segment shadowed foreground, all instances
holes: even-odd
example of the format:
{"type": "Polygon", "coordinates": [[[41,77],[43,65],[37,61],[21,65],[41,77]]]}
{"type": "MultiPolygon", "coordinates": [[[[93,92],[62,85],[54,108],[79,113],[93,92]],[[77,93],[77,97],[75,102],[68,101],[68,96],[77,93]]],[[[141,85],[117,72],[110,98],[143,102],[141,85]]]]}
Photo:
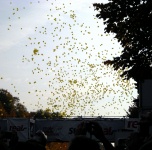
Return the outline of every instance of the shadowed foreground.
{"type": "Polygon", "coordinates": [[[68,142],[49,142],[51,143],[47,143],[46,146],[46,150],[67,150],[68,144],[68,142]]]}

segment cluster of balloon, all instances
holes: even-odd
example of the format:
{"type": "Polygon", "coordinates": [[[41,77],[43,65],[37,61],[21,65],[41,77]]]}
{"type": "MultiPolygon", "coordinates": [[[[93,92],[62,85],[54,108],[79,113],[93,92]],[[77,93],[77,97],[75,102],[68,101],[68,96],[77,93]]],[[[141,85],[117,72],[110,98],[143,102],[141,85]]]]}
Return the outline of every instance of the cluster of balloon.
{"type": "MultiPolygon", "coordinates": [[[[114,35],[105,34],[102,20],[98,20],[95,16],[96,15],[93,8],[92,3],[85,5],[81,2],[82,5],[78,5],[79,2],[63,0],[59,2],[55,0],[47,0],[46,2],[42,1],[33,2],[27,1],[24,7],[25,3],[19,2],[21,3],[19,7],[15,7],[17,2],[12,2],[9,4],[14,6],[12,16],[13,18],[16,14],[16,19],[24,20],[24,15],[23,11],[29,11],[31,6],[34,7],[38,7],[40,12],[45,14],[43,17],[44,21],[43,25],[38,25],[33,28],[33,32],[28,38],[25,47],[31,51],[31,56],[24,54],[22,59],[23,63],[28,62],[34,66],[32,72],[36,79],[27,83],[36,89],[32,91],[28,91],[29,94],[35,94],[39,100],[43,99],[46,94],[48,97],[47,104],[53,111],[58,110],[63,111],[70,115],[80,114],[85,115],[101,115],[100,113],[106,111],[105,115],[109,115],[118,112],[124,103],[129,103],[132,98],[132,94],[134,87],[131,81],[125,81],[121,79],[119,75],[121,73],[113,70],[113,68],[105,66],[103,62],[108,59],[121,53],[121,47],[113,36],[114,35]],[[45,89],[40,87],[42,83],[45,83],[45,89]],[[95,105],[101,105],[98,107],[95,105]]],[[[20,28],[20,32],[24,32],[24,27],[18,26],[20,28]]],[[[9,24],[8,30],[13,30],[13,27],[9,24]]],[[[9,18],[11,24],[11,15],[9,18]]],[[[40,105],[38,101],[37,105],[40,105]]],[[[40,107],[43,107],[42,103],[40,107]]]]}

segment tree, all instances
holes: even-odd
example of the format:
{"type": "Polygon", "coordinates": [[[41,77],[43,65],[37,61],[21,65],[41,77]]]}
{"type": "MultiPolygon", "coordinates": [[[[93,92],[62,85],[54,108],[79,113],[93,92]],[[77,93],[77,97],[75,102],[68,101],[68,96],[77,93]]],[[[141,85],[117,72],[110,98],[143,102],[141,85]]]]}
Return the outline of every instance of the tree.
{"type": "Polygon", "coordinates": [[[132,106],[129,107],[128,111],[126,111],[126,113],[127,117],[132,118],[138,118],[139,117],[140,109],[139,103],[139,99],[134,99],[134,101],[132,102],[134,102],[132,106]]]}
{"type": "Polygon", "coordinates": [[[16,98],[13,97],[7,90],[1,89],[0,92],[0,101],[2,109],[5,110],[6,114],[5,112],[5,116],[7,113],[7,116],[11,116],[9,115],[14,116],[15,104],[16,98]]]}
{"type": "Polygon", "coordinates": [[[27,117],[29,113],[28,112],[25,106],[19,103],[19,101],[20,101],[18,97],[13,97],[13,96],[10,92],[6,91],[8,90],[0,89],[0,117],[27,117]]]}
{"type": "Polygon", "coordinates": [[[16,117],[24,117],[25,118],[29,116],[29,114],[26,107],[20,103],[17,103],[15,107],[16,109],[16,117]]]}
{"type": "Polygon", "coordinates": [[[123,48],[121,55],[117,57],[114,57],[113,60],[109,60],[105,61],[106,66],[107,65],[112,65],[116,71],[117,70],[119,69],[123,71],[121,75],[124,79],[128,79],[132,78],[136,81],[147,78],[152,78],[152,43],[151,45],[152,37],[152,10],[151,12],[152,5],[152,1],[150,0],[110,0],[109,3],[103,4],[96,4],[98,3],[93,4],[94,7],[99,13],[95,16],[100,19],[102,18],[106,26],[105,28],[105,32],[110,33],[114,33],[116,38],[123,48]]]}
{"type": "Polygon", "coordinates": [[[139,108],[137,106],[133,105],[129,107],[128,112],[125,113],[127,113],[127,117],[132,118],[138,118],[139,116],[139,108]]]}
{"type": "Polygon", "coordinates": [[[41,110],[37,110],[36,115],[35,113],[34,119],[54,119],[59,118],[57,119],[65,117],[65,114],[63,113],[55,112],[51,112],[51,110],[49,109],[44,110],[40,109],[41,110]]]}
{"type": "Polygon", "coordinates": [[[4,108],[1,102],[0,103],[0,118],[8,115],[7,114],[7,113],[4,108]]]}

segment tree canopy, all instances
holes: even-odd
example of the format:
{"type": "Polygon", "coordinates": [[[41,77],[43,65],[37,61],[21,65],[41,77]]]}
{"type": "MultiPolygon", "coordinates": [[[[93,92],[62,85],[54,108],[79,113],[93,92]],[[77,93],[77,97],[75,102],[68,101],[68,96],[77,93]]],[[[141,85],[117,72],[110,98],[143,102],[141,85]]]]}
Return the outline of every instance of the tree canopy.
{"type": "Polygon", "coordinates": [[[99,12],[96,16],[96,17],[103,20],[106,27],[105,28],[105,32],[110,33],[114,33],[116,38],[123,48],[121,55],[117,57],[114,57],[113,60],[106,60],[105,63],[107,65],[111,65],[113,66],[115,70],[122,70],[122,74],[121,75],[124,79],[128,79],[132,78],[136,81],[147,78],[151,78],[152,76],[152,66],[151,68],[152,60],[152,43],[151,45],[152,37],[152,9],[151,11],[152,5],[152,1],[150,0],[115,0],[110,0],[109,3],[103,4],[95,3],[93,4],[94,8],[99,12]]]}
{"type": "Polygon", "coordinates": [[[25,106],[18,101],[20,101],[18,97],[13,97],[13,96],[10,92],[6,91],[8,90],[0,89],[0,117],[27,117],[29,114],[25,106]]]}
{"type": "Polygon", "coordinates": [[[48,109],[44,110],[40,109],[38,110],[37,110],[34,116],[34,119],[58,119],[62,118],[66,116],[65,113],[53,112],[52,113],[50,109],[48,109]]]}
{"type": "Polygon", "coordinates": [[[54,119],[59,118],[57,119],[65,117],[67,115],[63,112],[64,113],[56,112],[52,112],[49,108],[45,110],[40,109],[35,112],[33,112],[33,114],[28,112],[26,107],[22,104],[20,103],[20,99],[17,97],[13,97],[13,96],[10,92],[6,91],[8,90],[0,89],[0,118],[13,117],[23,118],[32,117],[34,116],[34,119],[54,119]]]}
{"type": "Polygon", "coordinates": [[[133,105],[130,106],[128,110],[127,112],[126,110],[126,116],[130,118],[138,118],[139,116],[140,111],[141,111],[139,103],[139,98],[135,99],[132,101],[134,102],[133,105]]]}

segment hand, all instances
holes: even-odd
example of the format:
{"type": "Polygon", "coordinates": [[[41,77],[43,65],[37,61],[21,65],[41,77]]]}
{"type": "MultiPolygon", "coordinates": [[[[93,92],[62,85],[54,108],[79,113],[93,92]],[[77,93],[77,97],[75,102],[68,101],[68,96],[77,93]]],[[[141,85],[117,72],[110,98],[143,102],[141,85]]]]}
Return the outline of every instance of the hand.
{"type": "Polygon", "coordinates": [[[92,133],[97,139],[101,140],[101,141],[105,139],[105,136],[102,128],[97,122],[91,121],[93,122],[90,122],[92,126],[92,133]]]}

